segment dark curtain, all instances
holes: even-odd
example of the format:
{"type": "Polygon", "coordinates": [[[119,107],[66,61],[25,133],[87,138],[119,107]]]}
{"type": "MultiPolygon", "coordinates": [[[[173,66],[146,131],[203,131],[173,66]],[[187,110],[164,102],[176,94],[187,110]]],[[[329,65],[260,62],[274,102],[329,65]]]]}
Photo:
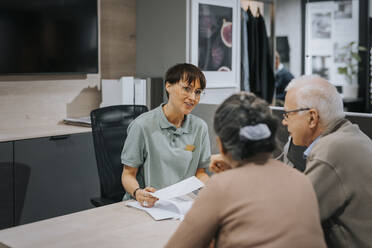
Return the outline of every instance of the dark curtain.
{"type": "Polygon", "coordinates": [[[258,57],[258,37],[257,32],[258,34],[257,28],[258,26],[257,19],[254,17],[249,8],[248,8],[247,12],[248,16],[247,26],[248,40],[248,51],[249,71],[250,75],[249,76],[250,91],[256,94],[261,91],[259,75],[259,63],[257,59],[258,57]]]}
{"type": "Polygon", "coordinates": [[[264,19],[260,13],[258,17],[254,17],[249,8],[248,8],[247,12],[248,16],[247,28],[248,38],[248,53],[250,74],[249,76],[250,90],[258,96],[264,99],[269,103],[273,102],[272,101],[275,88],[275,80],[272,63],[272,56],[270,53],[270,48],[264,19]]]}

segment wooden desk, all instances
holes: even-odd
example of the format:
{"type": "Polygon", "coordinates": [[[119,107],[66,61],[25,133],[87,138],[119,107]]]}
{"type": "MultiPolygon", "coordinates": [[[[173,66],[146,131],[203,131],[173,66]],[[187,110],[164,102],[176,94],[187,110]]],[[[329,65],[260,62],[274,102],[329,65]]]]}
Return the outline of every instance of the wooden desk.
{"type": "Polygon", "coordinates": [[[139,248],[144,247],[163,247],[178,226],[179,222],[174,220],[155,221],[148,215],[144,212],[133,208],[126,207],[123,202],[84,211],[76,213],[7,229],[0,231],[0,242],[13,248],[30,247],[64,247],[62,248],[71,247],[87,248],[98,247],[135,247],[139,248]]]}

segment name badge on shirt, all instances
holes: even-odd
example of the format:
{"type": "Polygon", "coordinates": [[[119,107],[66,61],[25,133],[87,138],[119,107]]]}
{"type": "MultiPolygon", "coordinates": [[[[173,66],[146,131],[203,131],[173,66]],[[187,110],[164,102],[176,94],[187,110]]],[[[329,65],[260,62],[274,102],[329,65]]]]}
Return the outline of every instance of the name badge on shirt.
{"type": "Polygon", "coordinates": [[[195,147],[194,145],[186,145],[185,150],[188,151],[192,151],[190,152],[194,151],[195,147]]]}

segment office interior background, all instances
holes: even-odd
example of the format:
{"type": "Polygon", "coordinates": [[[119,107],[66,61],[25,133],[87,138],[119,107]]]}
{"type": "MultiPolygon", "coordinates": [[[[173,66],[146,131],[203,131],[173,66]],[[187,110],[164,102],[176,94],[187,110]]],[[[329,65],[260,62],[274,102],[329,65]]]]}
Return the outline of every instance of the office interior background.
{"type": "MultiPolygon", "coordinates": [[[[97,54],[91,58],[93,66],[92,72],[57,73],[53,72],[41,73],[33,72],[1,73],[0,78],[0,192],[2,198],[0,205],[0,228],[6,228],[92,208],[90,198],[100,195],[100,188],[92,138],[89,128],[63,125],[62,120],[67,117],[74,118],[88,116],[93,109],[99,108],[102,102],[102,80],[118,80],[123,76],[143,78],[156,78],[163,77],[166,69],[175,63],[192,61],[191,51],[188,0],[97,0],[97,34],[90,37],[97,45],[97,54]]],[[[273,0],[257,1],[262,7],[272,48],[281,48],[283,63],[296,77],[305,73],[308,54],[306,50],[306,9],[311,3],[323,1],[273,0]]],[[[360,45],[365,47],[366,51],[360,53],[361,59],[358,75],[358,96],[354,99],[345,99],[346,110],[371,114],[371,79],[370,52],[372,45],[371,29],[372,2],[367,0],[352,0],[353,4],[357,3],[357,24],[351,28],[358,30],[357,38],[360,45]]],[[[200,107],[195,110],[197,115],[211,119],[210,110],[234,92],[240,91],[240,84],[234,81],[223,87],[207,87],[205,98],[201,100],[200,107]]],[[[329,75],[331,69],[326,67],[331,63],[325,55],[319,62],[313,62],[314,68],[322,63],[323,76],[329,75]]],[[[0,10],[0,41],[8,34],[1,27],[1,23],[7,13],[0,10]]],[[[327,28],[331,28],[326,15],[321,13],[318,22],[327,28]]],[[[59,37],[67,43],[70,37],[59,37]]],[[[238,50],[235,60],[240,63],[238,50]]],[[[32,58],[39,54],[30,54],[28,59],[32,58]]],[[[252,1],[240,0],[241,4],[252,1]]],[[[80,58],[87,55],[79,54],[80,58]]]]}

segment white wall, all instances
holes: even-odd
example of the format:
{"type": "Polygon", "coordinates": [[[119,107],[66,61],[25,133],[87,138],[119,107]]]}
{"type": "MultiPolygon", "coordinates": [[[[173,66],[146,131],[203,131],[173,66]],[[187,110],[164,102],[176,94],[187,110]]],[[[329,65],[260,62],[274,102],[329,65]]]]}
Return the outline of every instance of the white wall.
{"type": "Polygon", "coordinates": [[[287,36],[288,38],[290,50],[290,58],[289,69],[295,77],[300,76],[301,74],[301,50],[302,52],[301,43],[301,1],[297,0],[276,0],[276,13],[275,20],[276,36],[287,36]]]}

